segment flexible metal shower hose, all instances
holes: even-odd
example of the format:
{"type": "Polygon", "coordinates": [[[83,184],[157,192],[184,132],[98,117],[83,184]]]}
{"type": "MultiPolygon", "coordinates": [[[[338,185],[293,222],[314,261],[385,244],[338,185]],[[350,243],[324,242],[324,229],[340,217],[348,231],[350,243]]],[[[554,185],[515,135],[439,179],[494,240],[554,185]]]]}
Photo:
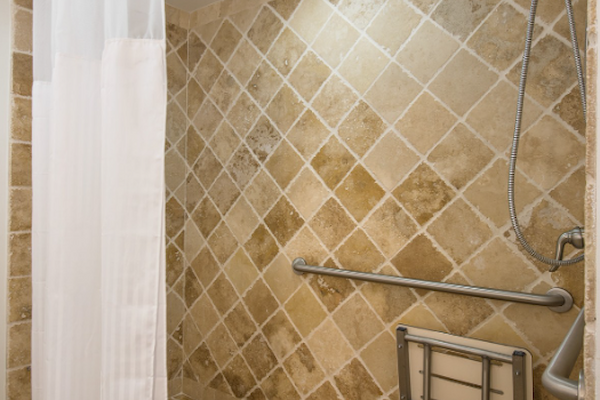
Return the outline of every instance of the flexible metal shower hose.
{"type": "MultiPolygon", "coordinates": [[[[525,46],[520,77],[515,125],[509,167],[508,195],[510,216],[512,225],[518,239],[525,250],[532,256],[538,260],[546,264],[557,267],[571,265],[579,262],[584,259],[584,254],[569,260],[559,260],[547,257],[539,253],[529,245],[520,228],[515,207],[514,192],[515,173],[522,118],[527,74],[535,21],[536,12],[538,0],[532,0],[528,22],[525,46]]],[[[585,119],[586,111],[586,97],[584,77],[583,72],[576,32],[572,5],[570,0],[565,0],[572,46],[575,61],[578,83],[583,111],[585,119]]]]}

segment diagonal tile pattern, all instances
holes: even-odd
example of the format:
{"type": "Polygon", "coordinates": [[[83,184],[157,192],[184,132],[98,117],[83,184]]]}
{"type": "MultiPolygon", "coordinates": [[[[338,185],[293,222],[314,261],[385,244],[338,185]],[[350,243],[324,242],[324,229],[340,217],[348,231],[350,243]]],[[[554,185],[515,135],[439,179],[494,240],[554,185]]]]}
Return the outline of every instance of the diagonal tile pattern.
{"type": "MultiPolygon", "coordinates": [[[[169,102],[166,149],[167,237],[169,320],[169,387],[171,399],[343,399],[398,398],[398,388],[393,373],[393,329],[400,322],[486,339],[526,346],[534,353],[536,368],[545,365],[561,334],[541,338],[540,328],[557,322],[554,315],[519,306],[498,307],[500,303],[405,288],[386,287],[323,276],[298,276],[290,270],[291,259],[300,256],[315,264],[424,279],[535,292],[559,283],[573,292],[582,292],[581,268],[552,276],[525,256],[513,240],[505,202],[507,151],[511,139],[526,6],[521,0],[256,0],[219,3],[189,15],[171,10],[168,31],[169,102]]],[[[564,27],[564,10],[547,3],[540,8],[523,128],[522,153],[517,180],[518,208],[526,233],[541,249],[552,248],[555,233],[583,223],[584,153],[583,127],[564,27]]],[[[570,314],[558,318],[565,327],[575,317],[570,314]]]]}

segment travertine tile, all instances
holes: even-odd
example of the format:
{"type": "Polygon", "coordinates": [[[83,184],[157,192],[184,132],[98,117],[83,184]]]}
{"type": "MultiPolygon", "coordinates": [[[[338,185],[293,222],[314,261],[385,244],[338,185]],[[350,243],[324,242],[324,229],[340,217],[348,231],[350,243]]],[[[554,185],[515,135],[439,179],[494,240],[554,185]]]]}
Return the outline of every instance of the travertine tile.
{"type": "Polygon", "coordinates": [[[187,92],[188,90],[187,99],[187,114],[189,118],[193,118],[203,102],[206,97],[206,94],[200,86],[196,79],[192,77],[188,80],[187,85],[187,92]]]}
{"type": "Polygon", "coordinates": [[[339,247],[335,254],[343,268],[353,270],[368,272],[374,272],[384,260],[384,259],[373,243],[361,229],[358,229],[349,237],[343,245],[339,247]]]}
{"type": "Polygon", "coordinates": [[[559,314],[551,311],[544,307],[529,307],[519,304],[513,304],[503,311],[503,314],[513,322],[516,326],[526,337],[540,352],[542,356],[546,356],[554,349],[558,346],[566,334],[568,329],[572,324],[577,314],[578,310],[574,309],[566,313],[559,314]]]}
{"type": "MultiPolygon", "coordinates": [[[[573,228],[574,224],[569,217],[568,213],[564,211],[561,207],[544,199],[536,205],[524,215],[521,215],[519,221],[522,233],[532,247],[542,254],[553,255],[555,252],[556,241],[560,234],[573,228]]],[[[516,239],[511,227],[505,234],[509,239],[516,244],[516,239]]],[[[534,262],[542,273],[548,270],[548,265],[536,262],[534,262]]],[[[524,249],[519,246],[517,247],[528,257],[529,257],[524,249]]]]}
{"type": "Polygon", "coordinates": [[[294,235],[302,226],[305,222],[302,218],[286,198],[283,195],[273,207],[269,213],[264,218],[265,223],[280,244],[280,245],[285,246],[294,235]]]}
{"type": "Polygon", "coordinates": [[[378,386],[377,386],[364,366],[358,359],[353,359],[350,363],[345,366],[340,372],[335,375],[335,381],[338,388],[342,394],[343,398],[349,400],[357,400],[362,399],[367,400],[376,399],[383,394],[382,393],[378,386]]]}
{"type": "Polygon", "coordinates": [[[315,38],[331,14],[332,13],[332,9],[325,0],[303,0],[290,21],[290,25],[306,42],[311,43],[315,38]]]}
{"type": "Polygon", "coordinates": [[[435,10],[432,14],[432,18],[452,34],[464,41],[467,37],[492,10],[499,0],[486,0],[482,1],[466,0],[442,0],[435,10]]]}
{"type": "Polygon", "coordinates": [[[214,54],[210,51],[206,51],[202,57],[200,61],[196,70],[195,77],[205,91],[209,92],[216,80],[223,70],[223,66],[214,54]]]}
{"type": "MultiPolygon", "coordinates": [[[[10,147],[10,163],[11,161],[10,170],[10,186],[31,186],[32,182],[32,145],[21,143],[12,143],[10,147]]],[[[168,181],[168,174],[167,179],[168,181]]]]}
{"type": "Polygon", "coordinates": [[[244,247],[257,267],[262,271],[273,259],[277,254],[278,248],[274,238],[263,224],[260,224],[255,230],[249,240],[245,243],[244,247]]]}
{"type": "Polygon", "coordinates": [[[193,74],[202,56],[206,50],[206,46],[201,40],[196,33],[190,31],[188,39],[188,71],[193,74]]]}
{"type": "Polygon", "coordinates": [[[280,366],[261,383],[261,387],[268,399],[282,399],[299,400],[300,396],[287,376],[280,366]]]}
{"type": "Polygon", "coordinates": [[[400,47],[410,35],[412,30],[419,24],[421,17],[416,13],[402,0],[392,0],[385,4],[373,22],[367,30],[367,32],[378,44],[382,46],[389,55],[394,55],[400,47]],[[401,25],[396,22],[402,21],[401,25]]]}
{"type": "MultiPolygon", "coordinates": [[[[469,186],[465,193],[466,198],[481,212],[492,221],[497,227],[501,227],[508,222],[510,218],[507,205],[508,199],[507,191],[508,183],[508,163],[504,160],[497,160],[488,170],[469,186]]],[[[539,190],[526,181],[525,177],[518,170],[516,174],[515,184],[516,202],[517,212],[520,212],[540,195],[539,190]]]]}
{"type": "MultiPolygon", "coordinates": [[[[11,139],[16,140],[31,142],[31,122],[32,118],[31,109],[31,99],[25,98],[12,98],[11,117],[11,139]]],[[[168,122],[169,120],[169,111],[170,107],[167,108],[168,122]]]]}
{"type": "Polygon", "coordinates": [[[389,373],[397,368],[396,341],[392,334],[388,332],[383,332],[370,344],[361,352],[361,357],[364,362],[366,367],[385,391],[391,390],[394,386],[398,384],[395,374],[389,373]]]}
{"type": "Polygon", "coordinates": [[[302,278],[298,275],[294,273],[291,267],[291,263],[281,252],[273,261],[269,267],[265,270],[263,276],[265,281],[277,299],[283,304],[302,283],[302,278]]]}
{"type": "Polygon", "coordinates": [[[233,76],[226,71],[224,71],[218,79],[214,86],[212,88],[210,95],[216,105],[225,115],[234,103],[241,89],[241,88],[233,76]]]}
{"type": "MultiPolygon", "coordinates": [[[[512,87],[505,81],[500,81],[498,85],[491,90],[473,109],[467,116],[467,122],[471,126],[498,151],[503,152],[511,145],[516,114],[517,90],[512,87]]],[[[542,111],[537,105],[528,98],[525,98],[524,109],[522,121],[522,132],[525,132],[537,119],[540,115],[542,111]]]]}
{"type": "Polygon", "coordinates": [[[260,114],[260,110],[258,107],[246,93],[247,92],[242,92],[234,106],[230,109],[227,120],[241,137],[244,137],[248,132],[260,114]]]}
{"type": "Polygon", "coordinates": [[[385,2],[384,0],[363,1],[361,0],[342,0],[338,5],[338,9],[357,27],[361,29],[365,29],[385,2]]]}
{"type": "Polygon", "coordinates": [[[538,274],[531,268],[529,264],[515,254],[502,239],[496,238],[482,249],[483,250],[467,263],[462,269],[466,276],[477,286],[490,287],[516,291],[521,290],[538,278],[538,274]]]}
{"type": "Polygon", "coordinates": [[[270,4],[275,10],[278,14],[286,20],[288,20],[293,13],[296,8],[301,1],[299,0],[275,0],[270,2],[270,4]]]}
{"type": "Polygon", "coordinates": [[[300,156],[298,156],[291,145],[287,141],[283,140],[269,159],[265,165],[266,168],[283,191],[297,175],[304,164],[300,156]]]}
{"type": "Polygon", "coordinates": [[[228,63],[228,68],[232,73],[242,84],[246,84],[254,72],[261,60],[260,55],[246,39],[243,39],[233,56],[228,63]]]}
{"type": "MultiPolygon", "coordinates": [[[[165,208],[166,228],[166,233],[168,237],[173,238],[177,235],[184,226],[185,220],[185,211],[184,209],[175,198],[171,198],[166,204],[165,208]]],[[[12,229],[15,230],[26,230],[24,229],[12,229]]],[[[15,213],[13,209],[13,216],[15,213]]],[[[27,214],[30,215],[30,212],[27,214]]]]}
{"type": "Polygon", "coordinates": [[[345,119],[340,126],[338,130],[339,135],[353,151],[362,157],[372,146],[382,134],[385,129],[385,124],[373,110],[369,105],[362,101],[360,101],[345,119]]]}
{"type": "Polygon", "coordinates": [[[374,208],[383,196],[385,192],[377,183],[364,167],[359,164],[353,169],[336,190],[335,192],[340,201],[354,217],[359,222],[374,208]]]}
{"type": "Polygon", "coordinates": [[[243,294],[247,288],[251,285],[258,276],[259,272],[252,262],[241,248],[239,248],[223,268],[226,274],[239,294],[243,294]]]}
{"type": "MultiPolygon", "coordinates": [[[[547,23],[554,21],[559,14],[564,10],[564,3],[558,0],[551,0],[539,5],[538,11],[537,11],[540,18],[547,23]]],[[[527,0],[515,0],[516,3],[522,6],[525,10],[529,10],[530,4],[527,0]]]]}
{"type": "MultiPolygon", "coordinates": [[[[532,49],[528,72],[528,77],[526,93],[530,95],[543,105],[547,107],[551,106],[569,87],[575,80],[576,75],[571,48],[551,35],[548,35],[541,38],[532,49]]],[[[517,63],[507,76],[514,83],[518,85],[521,68],[521,63],[517,63]]]]}
{"type": "Polygon", "coordinates": [[[215,328],[206,341],[207,345],[211,352],[216,363],[222,368],[234,355],[238,351],[237,346],[229,334],[224,324],[221,323],[215,328]]]}
{"type": "Polygon", "coordinates": [[[8,372],[7,377],[7,392],[12,394],[16,400],[26,400],[31,398],[31,367],[24,367],[8,372]]]}
{"type": "Polygon", "coordinates": [[[202,292],[202,288],[199,282],[192,269],[188,268],[185,272],[184,294],[185,304],[188,308],[192,306],[201,294],[202,292]]]}
{"type": "Polygon", "coordinates": [[[307,341],[308,345],[315,357],[319,362],[327,374],[331,374],[336,371],[350,359],[353,357],[353,350],[347,342],[342,333],[335,323],[328,318],[314,333],[307,341]]]}
{"type": "Polygon", "coordinates": [[[255,324],[250,316],[242,304],[243,303],[238,303],[230,313],[226,317],[224,321],[238,347],[243,347],[245,343],[249,340],[257,329],[255,324]]]}
{"type": "Polygon", "coordinates": [[[240,197],[230,210],[226,218],[227,223],[234,235],[240,243],[245,243],[259,223],[259,221],[249,203],[245,198],[240,197]]]}
{"type": "Polygon", "coordinates": [[[193,123],[198,132],[205,140],[209,140],[210,138],[216,131],[223,118],[223,117],[217,108],[212,102],[207,100],[203,104],[193,120],[193,123]]]}
{"type": "Polygon", "coordinates": [[[224,170],[215,181],[208,194],[219,210],[224,216],[238,198],[240,196],[240,192],[233,181],[224,170]]]}
{"type": "Polygon", "coordinates": [[[312,171],[306,167],[299,175],[293,184],[288,188],[287,193],[290,200],[305,220],[310,218],[322,203],[328,194],[328,190],[312,171]]]}
{"type": "MultiPolygon", "coordinates": [[[[400,287],[396,287],[389,285],[368,284],[361,286],[361,292],[375,311],[384,322],[388,324],[394,321],[417,301],[416,297],[409,288],[400,287]]],[[[390,266],[385,266],[379,273],[386,275],[395,275],[395,271],[390,266]]]]}
{"type": "Polygon", "coordinates": [[[585,135],[585,120],[583,113],[580,92],[578,87],[574,87],[570,92],[563,97],[559,103],[554,106],[553,111],[560,116],[561,119],[566,122],[581,135],[585,135]]]}
{"type": "Polygon", "coordinates": [[[13,37],[12,39],[13,49],[20,52],[24,52],[28,53],[32,52],[33,21],[33,17],[31,12],[19,9],[16,9],[13,14],[13,20],[12,22],[15,27],[13,31],[13,37]]]}
{"type": "Polygon", "coordinates": [[[392,132],[388,132],[374,147],[364,160],[366,166],[378,181],[382,183],[383,187],[388,190],[395,188],[406,176],[415,164],[419,162],[419,157],[400,140],[396,134],[392,132]]]}
{"type": "Polygon", "coordinates": [[[418,79],[423,83],[427,83],[439,70],[454,53],[458,48],[458,43],[447,33],[427,20],[415,33],[403,49],[399,53],[397,59],[400,64],[404,66],[418,79]]]}
{"type": "Polygon", "coordinates": [[[267,7],[263,7],[261,11],[258,15],[253,25],[248,32],[248,37],[257,47],[265,55],[282,28],[283,25],[279,18],[267,7]]]}
{"type": "Polygon", "coordinates": [[[250,368],[258,380],[262,380],[277,364],[277,360],[275,355],[262,335],[258,335],[254,337],[242,351],[242,355],[250,367],[250,368]]]}
{"type": "Polygon", "coordinates": [[[309,50],[306,53],[297,65],[289,78],[290,83],[306,101],[310,101],[314,95],[331,74],[331,69],[313,52],[309,50]]]}
{"type": "Polygon", "coordinates": [[[525,16],[518,11],[508,3],[503,3],[492,12],[490,16],[474,34],[466,44],[486,61],[491,64],[499,70],[503,70],[509,67],[523,52],[523,33],[526,29],[527,20],[525,16]],[[510,29],[505,28],[510,25],[510,29]]]}
{"type": "Polygon", "coordinates": [[[362,95],[385,67],[389,61],[386,55],[383,53],[368,40],[365,38],[361,38],[349,54],[346,59],[338,69],[339,73],[362,95]]]}
{"type": "Polygon", "coordinates": [[[315,215],[310,222],[311,227],[327,247],[332,250],[354,229],[355,225],[351,218],[342,207],[338,201],[331,197],[319,210],[315,215]]]}
{"type": "Polygon", "coordinates": [[[429,86],[430,90],[450,107],[454,111],[460,115],[464,115],[475,102],[494,84],[498,76],[465,50],[461,50],[445,67],[433,81],[429,86]],[[465,75],[464,71],[471,71],[465,75]]]}
{"type": "MultiPolygon", "coordinates": [[[[441,292],[436,292],[426,298],[425,303],[445,325],[448,329],[450,333],[457,335],[464,335],[482,322],[492,314],[493,310],[484,299],[458,295],[441,292]]],[[[449,281],[453,283],[464,284],[468,284],[463,279],[454,275],[449,281]]]]}
{"type": "Polygon", "coordinates": [[[334,320],[351,345],[355,350],[359,350],[379,332],[383,329],[383,325],[362,297],[358,294],[354,294],[350,299],[337,309],[333,315],[334,320]]]}
{"type": "Polygon", "coordinates": [[[421,86],[411,78],[396,64],[390,63],[384,72],[376,81],[366,95],[367,100],[383,117],[388,123],[393,123],[415,98],[421,90],[421,86]]]}
{"type": "Polygon", "coordinates": [[[245,188],[252,179],[259,171],[259,163],[255,160],[247,146],[242,144],[233,155],[230,159],[226,167],[228,171],[237,184],[241,189],[245,188]]]}
{"type": "Polygon", "coordinates": [[[248,200],[260,217],[262,216],[267,212],[278,197],[279,190],[276,184],[266,171],[261,171],[247,188],[245,193],[248,200]]]}
{"type": "Polygon", "coordinates": [[[240,355],[238,355],[233,360],[223,371],[224,376],[231,389],[237,398],[242,398],[255,386],[256,382],[249,368],[240,355]]]}
{"type": "Polygon", "coordinates": [[[227,62],[233,53],[239,42],[242,37],[241,33],[227,20],[225,20],[218,31],[211,44],[211,48],[224,64],[227,62]]]}
{"type": "Polygon", "coordinates": [[[290,318],[302,336],[306,337],[313,330],[325,319],[326,314],[319,302],[305,283],[300,288],[288,301],[284,306],[290,318]]]}
{"type": "Polygon", "coordinates": [[[24,323],[10,326],[8,333],[8,347],[7,368],[14,368],[31,364],[31,348],[30,344],[31,340],[31,323],[24,323]]]}
{"type": "MultiPolygon", "coordinates": [[[[167,140],[174,144],[186,133],[187,122],[185,113],[178,106],[175,102],[171,102],[167,107],[166,130],[166,136],[167,140]]],[[[27,127],[29,128],[31,122],[30,117],[31,119],[31,104],[29,103],[23,111],[28,113],[27,127]]],[[[31,130],[28,134],[30,142],[31,139],[31,130]]]]}
{"type": "Polygon", "coordinates": [[[411,309],[411,310],[404,314],[400,322],[412,326],[441,331],[447,331],[443,324],[438,320],[428,307],[423,304],[418,304],[417,306],[411,309]]]}
{"type": "MultiPolygon", "coordinates": [[[[175,149],[172,149],[165,154],[165,180],[166,186],[169,190],[174,191],[183,183],[186,178],[186,163],[175,149]]],[[[31,175],[30,170],[23,171],[21,167],[20,169],[14,169],[11,171],[12,179],[11,179],[13,186],[20,186],[16,184],[23,182],[23,179],[27,179],[27,175],[31,175]],[[23,178],[22,175],[26,175],[23,178]]],[[[30,154],[24,153],[26,154],[17,155],[17,157],[27,157],[31,158],[30,154]]],[[[13,145],[13,158],[15,154],[15,145],[13,145]]],[[[21,150],[22,153],[26,150],[30,151],[30,148],[21,150]]],[[[15,157],[11,161],[16,162],[15,157]]],[[[27,167],[26,163],[23,167],[27,167]]]]}
{"type": "Polygon", "coordinates": [[[332,189],[336,187],[355,164],[356,160],[352,155],[340,142],[336,137],[331,137],[326,144],[322,147],[310,163],[329,188],[332,189]]]}
{"type": "Polygon", "coordinates": [[[246,8],[229,16],[229,17],[234,24],[242,33],[246,33],[250,27],[256,16],[260,12],[261,8],[262,2],[254,2],[256,5],[252,7],[246,8]]]}
{"type": "MultiPolygon", "coordinates": [[[[415,238],[409,243],[392,259],[392,263],[403,276],[409,278],[434,281],[443,281],[446,276],[452,271],[452,264],[433,244],[429,238],[425,235],[421,234],[415,238]]],[[[423,290],[419,292],[425,293],[423,290]]]]}
{"type": "Polygon", "coordinates": [[[317,400],[321,399],[340,400],[338,395],[333,387],[330,382],[326,381],[326,382],[322,384],[319,388],[308,397],[307,400],[317,400]]]}
{"type": "Polygon", "coordinates": [[[192,261],[191,266],[194,270],[200,281],[205,288],[209,286],[218,273],[219,271],[219,265],[210,252],[206,246],[200,252],[196,258],[192,261]]]}
{"type": "Polygon", "coordinates": [[[293,69],[307,47],[302,40],[292,31],[288,28],[285,28],[273,45],[267,56],[268,59],[282,75],[287,76],[293,69]]]}
{"type": "Polygon", "coordinates": [[[582,159],[585,146],[574,135],[569,132],[552,117],[546,116],[528,130],[521,140],[519,150],[519,166],[525,174],[546,190],[551,188],[582,159]]]}
{"type": "Polygon", "coordinates": [[[450,255],[456,262],[460,264],[471,254],[480,247],[483,243],[489,239],[492,233],[490,229],[469,207],[463,200],[459,199],[449,207],[429,226],[428,231],[434,238],[450,255]]]}
{"type": "MultiPolygon", "coordinates": [[[[26,54],[12,52],[12,93],[23,96],[32,96],[33,76],[33,56],[26,54]]],[[[177,73],[173,72],[177,76],[176,80],[179,84],[180,70],[177,70],[177,73]]],[[[168,77],[168,84],[170,85],[173,78],[172,74],[170,80],[168,77]]],[[[181,89],[176,83],[174,87],[178,87],[181,89]]],[[[169,76],[169,71],[166,72],[169,76]]]]}
{"type": "Polygon", "coordinates": [[[428,157],[428,161],[432,163],[433,167],[451,183],[459,190],[468,182],[482,169],[487,165],[495,154],[469,130],[464,125],[460,124],[455,127],[433,150],[428,157]],[[468,148],[468,153],[464,150],[468,148]]]}
{"type": "Polygon", "coordinates": [[[335,127],[340,121],[345,113],[349,111],[357,99],[356,95],[352,91],[339,77],[333,75],[327,82],[313,101],[313,106],[317,112],[331,127],[335,127]]]}
{"type": "Polygon", "coordinates": [[[403,137],[407,138],[414,147],[423,154],[426,154],[456,122],[456,118],[441,104],[437,101],[429,94],[424,92],[410,107],[404,116],[397,122],[396,127],[403,137]]]}
{"type": "Polygon", "coordinates": [[[202,336],[206,337],[210,331],[219,321],[219,317],[207,294],[205,292],[198,300],[190,310],[190,313],[196,325],[202,336]]]}
{"type": "Polygon", "coordinates": [[[266,110],[267,113],[281,132],[285,135],[291,126],[304,110],[305,106],[288,85],[284,85],[274,97],[266,110]]]}
{"type": "MultiPolygon", "coordinates": [[[[9,276],[13,277],[31,275],[31,233],[21,233],[19,234],[10,234],[9,239],[9,276]]],[[[169,253],[167,247],[167,256],[169,253]]]]}
{"type": "Polygon", "coordinates": [[[285,249],[285,253],[290,260],[294,260],[298,257],[302,257],[310,264],[319,264],[327,257],[327,251],[312,231],[307,227],[303,227],[293,239],[288,244],[285,249]]]}
{"type": "Polygon", "coordinates": [[[552,197],[562,205],[580,222],[584,222],[584,214],[585,178],[584,168],[580,168],[573,173],[569,178],[557,186],[550,194],[552,197]]]}
{"type": "Polygon", "coordinates": [[[275,149],[281,140],[281,136],[278,130],[273,126],[268,118],[262,115],[254,127],[248,134],[245,139],[246,142],[250,148],[259,160],[264,163],[268,156],[273,153],[275,149]]]}
{"type": "Polygon", "coordinates": [[[217,209],[209,198],[205,197],[200,203],[192,215],[192,218],[201,232],[205,238],[208,238],[213,229],[216,227],[220,220],[220,216],[217,209]]]}
{"type": "Polygon", "coordinates": [[[249,94],[263,107],[267,105],[275,94],[282,83],[281,79],[276,72],[267,62],[263,61],[258,68],[248,83],[247,88],[249,94]]]}
{"type": "MultiPolygon", "coordinates": [[[[314,292],[325,306],[329,312],[333,312],[339,305],[355,291],[355,286],[348,280],[324,275],[311,277],[309,283],[314,292]]],[[[330,258],[323,263],[324,267],[335,268],[340,268],[330,258]]],[[[308,261],[310,264],[310,259],[308,261]]]]}
{"type": "Polygon", "coordinates": [[[349,23],[337,14],[334,14],[324,27],[313,45],[313,49],[331,68],[336,68],[345,57],[359,37],[359,32],[349,23]]]}
{"type": "Polygon", "coordinates": [[[392,198],[389,198],[370,216],[364,225],[364,229],[371,237],[382,251],[386,257],[391,257],[402,247],[409,241],[416,231],[417,227],[404,210],[403,211],[392,198]]]}
{"type": "Polygon", "coordinates": [[[276,356],[282,359],[294,349],[297,344],[301,341],[301,338],[283,311],[279,311],[262,327],[262,331],[276,356]]]}
{"type": "Polygon", "coordinates": [[[324,374],[308,347],[303,342],[283,363],[284,367],[301,393],[306,394],[313,390],[317,384],[321,382],[324,377],[324,374]]]}
{"type": "Polygon", "coordinates": [[[227,278],[225,274],[221,273],[207,290],[207,292],[214,305],[221,315],[225,315],[228,312],[238,299],[237,295],[234,288],[227,278]]]}
{"type": "Polygon", "coordinates": [[[218,158],[223,164],[225,164],[233,152],[238,146],[240,140],[234,130],[228,122],[223,122],[215,135],[209,144],[218,158]]]}

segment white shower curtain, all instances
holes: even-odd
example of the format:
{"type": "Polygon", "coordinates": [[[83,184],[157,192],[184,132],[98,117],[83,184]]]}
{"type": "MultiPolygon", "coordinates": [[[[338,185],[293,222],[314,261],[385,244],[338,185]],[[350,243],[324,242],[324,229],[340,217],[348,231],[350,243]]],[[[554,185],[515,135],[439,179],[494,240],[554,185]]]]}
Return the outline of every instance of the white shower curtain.
{"type": "Polygon", "coordinates": [[[166,400],[166,378],[164,215],[164,155],[166,95],[164,0],[34,0],[33,189],[33,291],[32,388],[34,400],[166,400]]]}

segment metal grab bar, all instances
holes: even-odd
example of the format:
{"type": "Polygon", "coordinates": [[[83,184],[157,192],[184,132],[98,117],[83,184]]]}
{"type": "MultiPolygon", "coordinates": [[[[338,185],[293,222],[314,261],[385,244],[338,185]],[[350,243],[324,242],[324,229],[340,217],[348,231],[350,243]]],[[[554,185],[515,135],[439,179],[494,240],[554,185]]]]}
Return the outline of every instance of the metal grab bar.
{"type": "Polygon", "coordinates": [[[569,311],[573,304],[573,299],[569,292],[561,288],[552,288],[545,294],[535,294],[480,287],[462,285],[443,282],[437,282],[364,272],[317,266],[308,265],[303,258],[296,258],[291,265],[296,274],[310,273],[365,281],[444,292],[464,295],[534,305],[547,306],[551,310],[560,313],[569,311]]]}
{"type": "Polygon", "coordinates": [[[585,326],[584,315],[584,309],[582,308],[578,316],[543,374],[542,379],[543,386],[554,396],[562,400],[583,400],[585,396],[583,371],[580,372],[578,381],[572,380],[568,378],[576,362],[583,344],[584,326],[585,326]]]}

